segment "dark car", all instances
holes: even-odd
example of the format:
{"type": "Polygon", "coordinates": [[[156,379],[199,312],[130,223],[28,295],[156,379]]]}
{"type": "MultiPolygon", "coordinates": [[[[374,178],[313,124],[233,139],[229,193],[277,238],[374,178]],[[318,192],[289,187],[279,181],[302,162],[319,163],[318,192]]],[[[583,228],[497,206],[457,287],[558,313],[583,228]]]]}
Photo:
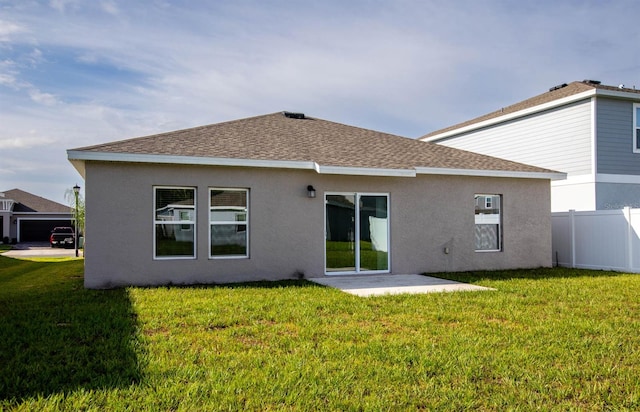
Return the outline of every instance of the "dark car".
{"type": "Polygon", "coordinates": [[[74,231],[72,227],[56,227],[51,231],[50,242],[50,247],[66,247],[70,248],[75,246],[75,236],[74,231]]]}

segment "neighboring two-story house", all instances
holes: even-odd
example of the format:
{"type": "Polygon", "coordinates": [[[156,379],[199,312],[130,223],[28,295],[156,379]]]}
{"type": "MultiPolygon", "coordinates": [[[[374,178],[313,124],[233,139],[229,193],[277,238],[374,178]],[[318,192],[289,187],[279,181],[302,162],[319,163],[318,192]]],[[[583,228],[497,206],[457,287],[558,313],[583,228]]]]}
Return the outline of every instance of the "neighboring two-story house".
{"type": "Polygon", "coordinates": [[[640,208],[640,90],[623,86],[606,86],[597,81],[587,80],[554,86],[547,92],[488,114],[423,136],[421,140],[568,173],[566,180],[552,181],[552,211],[618,209],[628,206],[640,208]]]}

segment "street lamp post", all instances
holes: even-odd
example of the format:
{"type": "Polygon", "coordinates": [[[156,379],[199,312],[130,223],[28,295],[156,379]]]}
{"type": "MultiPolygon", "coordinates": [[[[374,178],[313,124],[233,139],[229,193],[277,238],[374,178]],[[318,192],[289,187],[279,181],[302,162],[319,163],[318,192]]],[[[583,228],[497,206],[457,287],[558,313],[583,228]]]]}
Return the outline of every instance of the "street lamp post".
{"type": "Polygon", "coordinates": [[[75,256],[78,257],[78,197],[80,189],[80,187],[76,184],[73,188],[74,193],[75,197],[75,231],[74,235],[75,241],[75,256]]]}

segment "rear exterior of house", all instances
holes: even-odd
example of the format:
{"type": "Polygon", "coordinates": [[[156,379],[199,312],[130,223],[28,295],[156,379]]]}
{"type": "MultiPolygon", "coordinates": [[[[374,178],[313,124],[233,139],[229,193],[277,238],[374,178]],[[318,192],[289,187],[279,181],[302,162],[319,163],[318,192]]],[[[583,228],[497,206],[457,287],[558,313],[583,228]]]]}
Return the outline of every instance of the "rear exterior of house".
{"type": "Polygon", "coordinates": [[[627,206],[640,208],[640,90],[602,85],[595,80],[563,84],[552,88],[548,92],[469,121],[425,135],[422,140],[560,171],[567,173],[567,179],[552,182],[552,211],[618,209],[627,206]]]}
{"type": "Polygon", "coordinates": [[[551,266],[550,178],[563,178],[559,173],[398,137],[310,118],[296,119],[279,113],[250,119],[68,151],[70,159],[85,178],[85,232],[89,240],[85,246],[85,285],[91,289],[135,285],[222,283],[339,275],[394,274],[551,266]],[[201,157],[156,153],[173,141],[177,151],[204,141],[201,157]],[[477,208],[475,204],[491,202],[491,208],[477,208]],[[474,168],[459,168],[466,163],[474,168]]]}

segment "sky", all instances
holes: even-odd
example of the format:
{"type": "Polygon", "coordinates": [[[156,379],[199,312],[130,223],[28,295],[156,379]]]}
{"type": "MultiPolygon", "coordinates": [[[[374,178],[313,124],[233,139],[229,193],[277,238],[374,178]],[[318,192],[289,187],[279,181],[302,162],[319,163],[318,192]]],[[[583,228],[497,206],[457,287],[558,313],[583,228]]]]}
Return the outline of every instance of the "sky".
{"type": "Polygon", "coordinates": [[[476,117],[547,91],[556,84],[587,79],[601,80],[603,84],[640,87],[640,25],[640,2],[635,0],[588,1],[426,0],[219,1],[155,0],[0,0],[0,191],[17,188],[65,204],[65,192],[76,184],[85,186],[82,178],[66,159],[68,149],[282,111],[302,112],[309,116],[413,138],[476,117]]]}

